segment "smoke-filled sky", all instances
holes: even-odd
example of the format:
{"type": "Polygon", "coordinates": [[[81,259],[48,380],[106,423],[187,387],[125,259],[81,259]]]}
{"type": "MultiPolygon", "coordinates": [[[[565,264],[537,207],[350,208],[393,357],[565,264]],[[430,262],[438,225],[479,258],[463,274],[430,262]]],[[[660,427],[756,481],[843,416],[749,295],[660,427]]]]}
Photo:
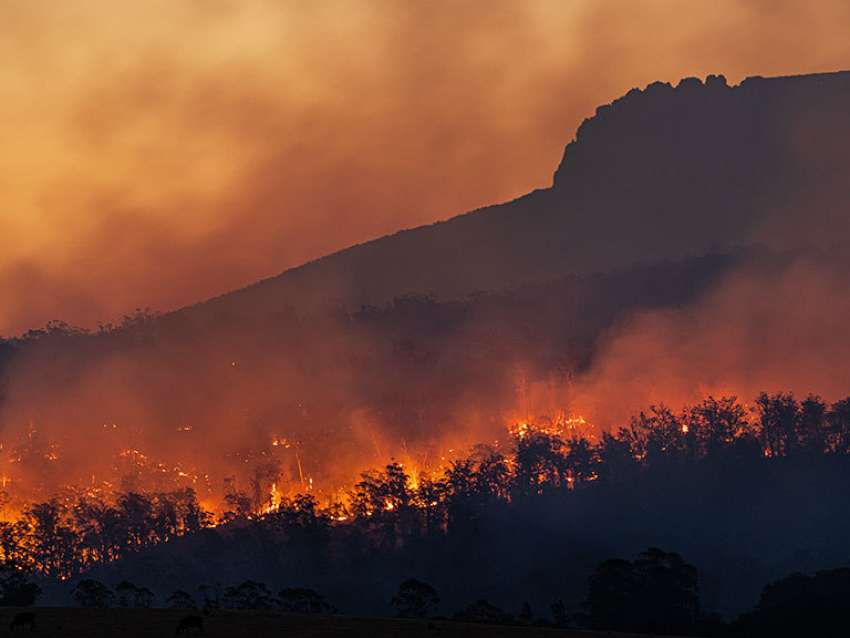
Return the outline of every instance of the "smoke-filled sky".
{"type": "Polygon", "coordinates": [[[348,245],[403,228],[431,222],[548,186],[563,150],[583,118],[632,87],[722,72],[733,83],[749,75],[783,75],[850,68],[850,5],[841,0],[806,3],[778,0],[693,2],[681,0],[491,0],[476,2],[397,2],[388,0],[291,2],[82,0],[73,3],[0,1],[0,335],[9,336],[57,318],[84,325],[113,320],[136,308],[171,309],[232,289],[348,245]]]}

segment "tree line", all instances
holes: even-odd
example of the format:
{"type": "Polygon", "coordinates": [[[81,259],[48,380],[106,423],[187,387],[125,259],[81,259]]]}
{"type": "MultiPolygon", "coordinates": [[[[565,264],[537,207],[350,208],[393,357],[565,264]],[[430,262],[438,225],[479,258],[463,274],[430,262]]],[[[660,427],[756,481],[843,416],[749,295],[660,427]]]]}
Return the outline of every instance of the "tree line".
{"type": "MultiPolygon", "coordinates": [[[[535,613],[528,601],[521,602],[517,616],[481,597],[457,610],[450,616],[437,615],[441,601],[436,588],[413,577],[402,582],[389,602],[398,618],[448,620],[481,624],[586,629],[669,635],[715,636],[719,638],[792,638],[845,635],[850,627],[850,568],[823,570],[813,576],[797,572],[765,585],[756,606],[729,623],[700,609],[698,570],[676,553],[648,547],[633,561],[615,558],[600,562],[588,579],[587,595],[579,610],[571,614],[561,599],[554,602],[542,613],[535,613]]],[[[264,583],[249,579],[233,586],[200,585],[196,595],[179,588],[158,603],[151,589],[123,580],[113,590],[98,580],[88,578],[78,581],[71,591],[76,606],[94,608],[112,607],[163,608],[189,610],[202,609],[206,615],[216,610],[280,611],[313,614],[337,614],[341,612],[316,591],[306,587],[286,587],[275,593],[264,583]]],[[[20,572],[4,568],[0,570],[0,606],[32,606],[42,590],[25,579],[20,572]]]]}
{"type": "Polygon", "coordinates": [[[632,417],[630,424],[592,439],[577,430],[563,433],[556,424],[525,424],[515,430],[508,448],[478,445],[467,456],[451,461],[440,475],[413,474],[395,460],[383,468],[364,471],[344,502],[321,503],[311,494],[284,498],[275,510],[260,514],[258,500],[232,488],[225,495],[224,511],[218,518],[201,507],[191,487],[164,493],[129,492],[116,494],[112,500],[84,495],[28,504],[16,521],[0,522],[0,559],[7,564],[19,565],[49,577],[68,577],[185,534],[192,534],[213,525],[257,523],[313,544],[322,542],[335,526],[356,526],[374,546],[394,545],[417,535],[444,534],[473,520],[488,508],[503,507],[543,495],[556,495],[584,489],[592,484],[631,483],[645,475],[672,466],[728,461],[769,463],[784,458],[850,457],[850,398],[829,405],[815,395],[799,401],[790,393],[761,393],[749,411],[734,398],[708,398],[677,413],[661,404],[632,417]]]}

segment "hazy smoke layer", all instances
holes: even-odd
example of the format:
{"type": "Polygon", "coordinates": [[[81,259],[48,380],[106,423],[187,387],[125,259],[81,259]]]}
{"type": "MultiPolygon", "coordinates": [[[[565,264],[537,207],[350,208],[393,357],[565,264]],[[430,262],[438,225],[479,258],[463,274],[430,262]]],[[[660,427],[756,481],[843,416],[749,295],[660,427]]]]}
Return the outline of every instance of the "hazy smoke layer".
{"type": "Polygon", "coordinates": [[[601,349],[589,372],[575,384],[573,407],[602,425],[624,423],[637,408],[664,402],[675,407],[701,400],[706,394],[736,396],[745,402],[761,391],[794,391],[803,397],[811,392],[833,402],[850,395],[850,381],[844,373],[850,350],[850,264],[846,238],[850,229],[850,192],[847,187],[848,156],[840,149],[850,133],[848,121],[828,119],[829,125],[819,118],[826,112],[815,109],[788,122],[784,134],[796,185],[791,193],[778,183],[774,197],[766,204],[771,210],[752,233],[751,242],[775,250],[773,258],[732,269],[721,282],[692,303],[681,307],[633,314],[600,338],[601,349]]]}
{"type": "Polygon", "coordinates": [[[90,0],[65,6],[42,2],[3,3],[0,13],[0,136],[4,146],[0,166],[0,334],[15,334],[56,318],[84,324],[113,319],[137,307],[172,308],[248,283],[327,252],[402,227],[426,223],[547,185],[564,145],[592,109],[638,84],[722,72],[733,82],[753,73],[769,75],[829,70],[848,66],[847,5],[839,0],[809,3],[722,0],[698,5],[668,0],[494,2],[409,4],[376,0],[365,2],[172,2],[136,3],[90,0]]]}
{"type": "Polygon", "coordinates": [[[707,395],[739,397],[743,401],[750,401],[761,391],[793,391],[804,397],[809,393],[819,394],[832,402],[850,394],[850,382],[841,372],[850,353],[848,322],[850,318],[850,284],[846,277],[847,259],[824,260],[824,254],[806,254],[780,267],[739,271],[728,277],[718,288],[693,305],[684,308],[641,313],[631,317],[611,333],[590,373],[575,383],[573,407],[601,425],[624,424],[637,409],[662,402],[675,407],[697,402],[707,395]]]}

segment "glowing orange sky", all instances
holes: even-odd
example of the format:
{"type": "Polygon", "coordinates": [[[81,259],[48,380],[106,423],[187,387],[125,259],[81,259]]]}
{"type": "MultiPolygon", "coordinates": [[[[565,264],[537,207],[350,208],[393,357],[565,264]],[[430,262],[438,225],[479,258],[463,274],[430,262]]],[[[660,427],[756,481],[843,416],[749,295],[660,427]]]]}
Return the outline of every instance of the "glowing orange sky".
{"type": "Polygon", "coordinates": [[[57,318],[84,325],[115,319],[139,306],[167,310],[237,287],[339,248],[402,228],[427,223],[548,186],[564,147],[583,118],[632,87],[692,75],[723,73],[733,83],[748,75],[780,75],[850,68],[850,7],[842,0],[806,3],[777,0],[693,2],[678,0],[579,0],[447,2],[347,1],[286,2],[81,0],[73,3],[0,1],[0,334],[8,336],[57,318]]]}

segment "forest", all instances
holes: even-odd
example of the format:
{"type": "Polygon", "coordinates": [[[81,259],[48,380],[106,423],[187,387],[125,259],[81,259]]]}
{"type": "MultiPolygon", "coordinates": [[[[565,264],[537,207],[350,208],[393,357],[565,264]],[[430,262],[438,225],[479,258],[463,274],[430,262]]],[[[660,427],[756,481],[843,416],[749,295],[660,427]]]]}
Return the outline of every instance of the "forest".
{"type": "Polygon", "coordinates": [[[121,556],[211,527],[255,523],[290,538],[295,530],[310,544],[324,542],[335,527],[355,527],[371,545],[393,547],[411,538],[445,534],[470,525],[489,508],[514,506],[535,498],[560,498],[598,484],[638,484],[646,478],[673,471],[700,472],[703,465],[716,470],[725,466],[782,463],[819,459],[850,460],[850,397],[830,405],[812,394],[800,402],[791,393],[759,394],[752,415],[734,398],[708,398],[677,413],[662,404],[632,417],[630,425],[602,434],[597,443],[580,432],[573,423],[517,424],[506,451],[487,444],[476,445],[469,455],[451,461],[441,475],[412,474],[399,462],[363,472],[353,489],[339,501],[320,503],[312,494],[299,494],[273,505],[233,488],[225,494],[224,510],[217,516],[201,507],[192,488],[163,493],[141,492],[118,493],[112,502],[71,493],[27,506],[18,521],[0,523],[0,547],[3,561],[64,579],[98,564],[113,562],[121,556]]]}
{"type": "MultiPolygon", "coordinates": [[[[829,404],[813,394],[800,401],[790,393],[761,393],[748,411],[736,398],[707,398],[678,412],[660,404],[634,416],[629,424],[593,440],[567,422],[519,423],[504,446],[481,445],[451,462],[440,475],[413,474],[398,462],[364,472],[346,498],[322,504],[310,493],[283,499],[274,509],[235,489],[226,495],[226,506],[217,517],[201,508],[191,488],[169,493],[119,492],[113,501],[69,495],[27,505],[18,520],[0,524],[3,571],[0,600],[11,606],[34,601],[41,582],[76,583],[72,599],[79,605],[113,604],[334,611],[346,593],[335,589],[328,601],[312,587],[289,585],[275,595],[265,583],[248,578],[225,587],[219,582],[198,582],[196,586],[156,592],[121,579],[114,593],[93,575],[109,582],[116,566],[129,564],[128,573],[140,574],[133,558],[150,567],[154,556],[182,559],[198,551],[231,554],[234,546],[310,583],[326,581],[330,571],[344,588],[352,583],[340,573],[360,574],[393,561],[403,569],[421,570],[424,555],[466,555],[470,546],[504,534],[499,543],[509,546],[518,519],[528,525],[528,535],[541,531],[528,517],[532,510],[540,517],[582,516],[588,497],[616,510],[615,499],[656,498],[658,493],[712,483],[710,492],[727,489],[731,480],[751,496],[778,473],[800,476],[820,467],[827,482],[850,474],[850,398],[829,404]]],[[[515,599],[516,617],[483,598],[455,611],[458,619],[581,626],[592,628],[702,635],[784,635],[760,631],[777,620],[769,614],[804,613],[802,598],[794,606],[775,600],[811,596],[822,590],[844,601],[850,580],[843,571],[823,571],[810,578],[800,573],[767,586],[756,608],[729,625],[717,614],[701,611],[697,570],[677,554],[649,547],[634,561],[607,558],[592,569],[581,603],[567,614],[560,583],[537,583],[540,593],[555,585],[548,604],[515,599]],[[531,614],[542,606],[556,613],[531,614]]],[[[419,598],[439,600],[433,586],[414,578],[414,593],[395,592],[392,607],[400,615],[426,615],[437,606],[419,598]],[[425,605],[421,614],[407,608],[425,605]]],[[[498,576],[498,569],[481,565],[482,574],[454,575],[464,589],[498,576]]],[[[354,594],[350,611],[360,611],[354,594]]],[[[457,605],[454,591],[447,597],[457,605]]]]}
{"type": "MultiPolygon", "coordinates": [[[[632,630],[689,634],[762,631],[754,629],[764,586],[779,583],[770,596],[842,596],[834,570],[850,563],[845,541],[850,522],[850,401],[774,392],[745,397],[709,396],[681,408],[658,403],[624,421],[597,427],[566,411],[551,412],[533,391],[556,377],[568,396],[569,382],[592,366],[611,331],[632,314],[687,304],[697,292],[712,288],[730,267],[756,264],[769,276],[792,257],[748,250],[534,285],[445,303],[425,295],[398,296],[390,306],[347,310],[332,303],[319,310],[284,312],[259,318],[221,315],[203,322],[178,314],[158,315],[142,311],[91,332],[56,322],[16,338],[0,340],[0,420],[3,424],[0,548],[4,567],[0,597],[4,604],[199,606],[314,609],[384,617],[400,613],[401,584],[414,580],[435,590],[439,603],[426,606],[428,615],[505,622],[619,628],[594,601],[635,610],[634,583],[677,569],[687,595],[677,597],[676,627],[661,626],[638,613],[617,611],[632,630]],[[610,602],[593,584],[598,571],[616,582],[610,602]]],[[[598,397],[627,403],[631,396],[598,397]]],[[[773,610],[795,608],[784,599],[773,610]]]]}

